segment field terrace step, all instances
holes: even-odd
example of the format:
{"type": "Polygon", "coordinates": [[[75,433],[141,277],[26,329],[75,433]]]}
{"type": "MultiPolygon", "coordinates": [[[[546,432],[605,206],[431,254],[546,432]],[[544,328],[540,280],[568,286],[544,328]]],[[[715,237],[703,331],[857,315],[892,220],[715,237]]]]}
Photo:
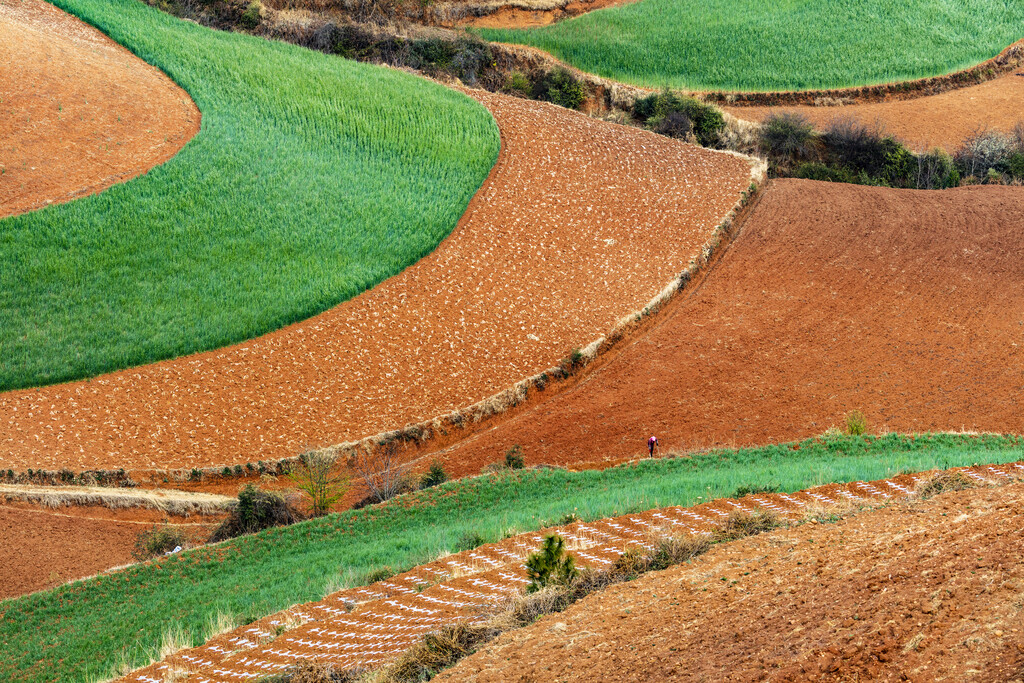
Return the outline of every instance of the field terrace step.
{"type": "MultiPolygon", "coordinates": [[[[792,494],[758,493],[737,500],[719,499],[687,508],[675,506],[591,522],[579,522],[529,533],[439,559],[373,585],[335,592],[319,602],[300,605],[214,638],[205,645],[180,652],[120,680],[127,682],[162,683],[173,670],[188,672],[190,683],[221,683],[249,681],[280,672],[301,659],[315,658],[340,668],[377,667],[395,659],[429,633],[455,621],[482,622],[510,598],[523,593],[528,582],[524,560],[541,545],[547,534],[558,533],[567,539],[567,547],[582,567],[606,568],[629,547],[651,548],[658,537],[681,534],[708,534],[732,513],[770,510],[787,519],[800,519],[810,512],[834,510],[859,504],[870,505],[910,497],[928,474],[902,475],[885,480],[824,485],[792,494]]],[[[954,468],[980,483],[1024,475],[1024,463],[954,468]]]]}

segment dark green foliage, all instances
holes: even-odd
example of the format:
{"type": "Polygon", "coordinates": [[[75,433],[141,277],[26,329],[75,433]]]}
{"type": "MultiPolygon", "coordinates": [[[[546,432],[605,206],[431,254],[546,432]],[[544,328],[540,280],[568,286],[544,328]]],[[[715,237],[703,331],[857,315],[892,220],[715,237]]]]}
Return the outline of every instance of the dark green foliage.
{"type": "Polygon", "coordinates": [[[813,125],[807,118],[799,114],[788,112],[771,114],[762,125],[760,146],[763,152],[774,162],[781,165],[786,165],[808,159],[815,153],[817,140],[813,125]]]}
{"type": "Polygon", "coordinates": [[[528,76],[521,72],[513,71],[509,76],[504,88],[507,93],[520,95],[526,97],[530,96],[532,89],[532,84],[528,76]]]}
{"type": "Polygon", "coordinates": [[[917,176],[916,189],[943,189],[960,186],[961,176],[952,158],[944,151],[938,149],[917,156],[917,176]]]}
{"type": "Polygon", "coordinates": [[[584,101],[586,96],[583,84],[565,68],[557,68],[548,72],[533,84],[531,95],[535,99],[548,101],[570,109],[578,109],[584,101]]]}
{"type": "Polygon", "coordinates": [[[880,176],[890,187],[912,187],[916,186],[917,162],[915,155],[898,141],[891,137],[885,137],[882,141],[885,162],[880,176]]]}
{"type": "Polygon", "coordinates": [[[868,184],[866,175],[861,176],[848,169],[824,164],[820,162],[806,162],[797,166],[793,173],[794,177],[813,180],[832,182],[839,182],[857,184],[868,184]]]}
{"type": "Polygon", "coordinates": [[[1014,180],[1024,180],[1024,152],[1015,152],[1006,159],[1005,167],[1007,172],[1014,180]]]}
{"type": "Polygon", "coordinates": [[[482,535],[474,531],[472,532],[467,532],[460,537],[455,547],[456,552],[459,552],[474,549],[488,542],[482,535]]]}
{"type": "Polygon", "coordinates": [[[681,96],[668,90],[636,100],[633,105],[633,114],[635,118],[657,132],[674,137],[685,137],[690,131],[684,131],[687,120],[698,143],[704,146],[713,146],[719,142],[719,134],[725,124],[721,111],[712,105],[700,101],[691,97],[681,96]]]}
{"type": "Polygon", "coordinates": [[[738,486],[731,497],[738,499],[748,495],[752,495],[768,493],[775,493],[779,491],[779,485],[775,484],[750,484],[738,486]]]}
{"type": "Polygon", "coordinates": [[[361,583],[367,585],[386,580],[396,575],[397,571],[390,566],[383,566],[369,571],[362,576],[361,583]]]}
{"type": "Polygon", "coordinates": [[[228,519],[221,524],[211,537],[211,543],[257,532],[272,527],[289,525],[301,520],[303,516],[288,499],[278,493],[263,490],[249,483],[238,493],[238,502],[228,519]]]}
{"type": "Polygon", "coordinates": [[[243,466],[241,465],[237,465],[233,468],[233,472],[235,476],[242,476],[245,474],[245,470],[243,466]]]}
{"type": "Polygon", "coordinates": [[[136,560],[143,561],[159,556],[180,546],[185,547],[186,539],[184,532],[177,528],[169,526],[155,526],[150,529],[142,531],[137,534],[132,554],[136,560]]]}
{"type": "Polygon", "coordinates": [[[537,552],[529,556],[525,563],[530,581],[526,591],[532,593],[550,585],[565,585],[579,574],[575,566],[574,558],[565,551],[564,546],[565,541],[561,536],[554,534],[545,537],[542,548],[537,552]]]}
{"type": "Polygon", "coordinates": [[[884,134],[878,126],[869,126],[849,117],[845,117],[832,122],[821,136],[821,141],[830,162],[836,166],[851,169],[855,173],[862,171],[872,178],[882,175],[886,162],[887,149],[884,143],[884,134]]]}
{"type": "Polygon", "coordinates": [[[222,469],[221,476],[224,477],[230,477],[232,474],[232,470],[230,467],[226,466],[222,469]]]}
{"type": "Polygon", "coordinates": [[[201,481],[203,474],[201,470],[197,468],[193,468],[190,472],[189,479],[193,481],[201,481]]]}
{"type": "Polygon", "coordinates": [[[448,476],[440,462],[434,459],[429,469],[421,478],[420,484],[420,488],[425,489],[442,484],[448,480],[448,476]]]}
{"type": "Polygon", "coordinates": [[[566,358],[562,359],[559,366],[563,377],[567,377],[573,374],[585,364],[584,356],[581,349],[575,347],[566,358]]]}
{"type": "Polygon", "coordinates": [[[525,461],[522,448],[518,445],[514,445],[505,452],[505,464],[508,469],[517,470],[522,470],[525,466],[525,461]]]}
{"type": "Polygon", "coordinates": [[[262,8],[260,2],[251,2],[242,14],[240,18],[240,23],[243,28],[252,30],[259,26],[261,19],[261,14],[262,8]]]}

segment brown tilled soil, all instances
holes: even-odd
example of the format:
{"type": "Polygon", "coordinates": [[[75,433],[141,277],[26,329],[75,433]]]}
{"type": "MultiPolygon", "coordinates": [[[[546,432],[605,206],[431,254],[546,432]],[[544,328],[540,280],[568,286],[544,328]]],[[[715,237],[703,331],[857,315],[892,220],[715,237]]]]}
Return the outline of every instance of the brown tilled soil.
{"type": "Polygon", "coordinates": [[[138,175],[170,158],[199,131],[200,113],[188,95],[163,74],[89,26],[41,0],[1,0],[0,5],[0,64],[5,65],[0,83],[0,218],[97,192],[138,175]]]}
{"type": "Polygon", "coordinates": [[[872,432],[966,430],[1021,433],[1024,427],[1024,254],[1019,247],[1024,228],[1024,193],[1020,188],[988,186],[939,191],[896,190],[796,180],[772,181],[723,257],[700,284],[667,306],[648,331],[612,352],[575,385],[558,394],[544,393],[533,403],[442,453],[450,471],[473,472],[498,459],[515,443],[523,447],[527,464],[605,462],[646,454],[646,437],[657,434],[664,448],[692,449],[757,445],[804,438],[841,424],[848,411],[862,409],[872,432]]]}
{"type": "Polygon", "coordinates": [[[975,86],[952,90],[939,94],[904,100],[857,103],[839,106],[725,107],[726,111],[742,119],[761,121],[771,114],[784,111],[801,113],[820,128],[826,127],[833,119],[848,117],[870,124],[879,123],[886,131],[902,140],[914,149],[929,150],[938,146],[953,153],[971,133],[986,128],[1009,130],[1018,122],[1024,120],[1024,67],[1013,72],[975,86]]]}
{"type": "Polygon", "coordinates": [[[131,509],[113,510],[99,506],[46,508],[23,503],[7,502],[0,505],[0,599],[44,589],[134,562],[132,552],[138,532],[166,522],[179,525],[191,542],[196,544],[205,542],[221,517],[207,517],[172,518],[152,510],[131,509]]]}
{"type": "Polygon", "coordinates": [[[222,350],[115,373],[89,381],[0,394],[0,466],[13,469],[156,468],[254,462],[298,455],[307,446],[329,445],[399,427],[473,403],[551,365],[574,348],[598,338],[622,316],[643,306],[689,263],[751,182],[751,167],[746,159],[703,149],[635,129],[607,123],[548,104],[475,91],[471,93],[494,113],[502,132],[503,150],[497,165],[451,236],[430,256],[372,290],[317,317],[266,336],[222,350]]]}
{"type": "MultiPolygon", "coordinates": [[[[523,28],[549,25],[557,21],[577,16],[593,10],[634,2],[636,0],[572,0],[568,2],[520,2],[504,4],[494,3],[479,3],[480,9],[481,16],[468,16],[452,23],[458,26],[470,26],[480,28],[523,28]]],[[[474,2],[469,4],[473,6],[479,4],[474,2]]]]}
{"type": "Polygon", "coordinates": [[[830,524],[809,524],[720,546],[688,564],[651,574],[591,596],[562,613],[545,617],[525,629],[508,633],[435,679],[439,681],[790,681],[1021,681],[1024,669],[1024,484],[944,494],[926,502],[897,504],[830,524]]]}

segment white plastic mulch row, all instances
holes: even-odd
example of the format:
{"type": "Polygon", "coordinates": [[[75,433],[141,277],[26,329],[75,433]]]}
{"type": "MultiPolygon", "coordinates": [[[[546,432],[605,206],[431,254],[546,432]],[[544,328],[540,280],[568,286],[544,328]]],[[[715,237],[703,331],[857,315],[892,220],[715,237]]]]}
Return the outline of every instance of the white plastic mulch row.
{"type": "MultiPolygon", "coordinates": [[[[300,659],[314,658],[340,668],[375,667],[394,659],[429,633],[456,621],[479,621],[510,597],[522,593],[527,581],[523,560],[543,543],[543,534],[531,533],[453,556],[368,587],[338,592],[319,602],[289,611],[293,622],[304,622],[278,636],[257,624],[238,629],[227,638],[179,654],[174,661],[157,664],[123,679],[145,683],[162,683],[171,669],[187,669],[191,683],[221,683],[253,680],[282,671],[300,659]]],[[[651,547],[658,535],[707,534],[732,512],[765,509],[782,514],[803,514],[810,509],[910,496],[914,488],[891,480],[821,487],[793,494],[763,493],[746,497],[742,501],[718,500],[693,508],[672,507],[588,523],[574,523],[558,530],[582,565],[607,566],[629,546],[651,547]]],[[[1024,474],[1024,464],[963,468],[965,475],[980,480],[1024,474]]]]}

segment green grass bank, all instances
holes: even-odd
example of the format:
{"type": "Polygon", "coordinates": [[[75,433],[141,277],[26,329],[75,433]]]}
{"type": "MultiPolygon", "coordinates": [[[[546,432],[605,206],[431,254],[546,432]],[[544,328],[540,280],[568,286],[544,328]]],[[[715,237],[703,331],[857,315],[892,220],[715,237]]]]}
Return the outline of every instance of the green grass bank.
{"type": "Polygon", "coordinates": [[[201,131],[173,159],[142,176],[97,195],[0,221],[0,391],[70,380],[239,342],[319,313],[397,273],[433,250],[454,226],[497,158],[500,143],[497,127],[487,110],[466,96],[408,74],[333,57],[288,44],[211,30],[170,16],[134,0],[55,0],[54,4],[93,25],[149,63],[159,67],[192,96],[203,115],[201,131]]]}
{"type": "Polygon", "coordinates": [[[823,483],[880,479],[900,472],[1024,460],[1024,439],[1019,437],[930,435],[911,437],[892,435],[881,437],[842,437],[734,451],[719,451],[687,458],[654,460],[600,471],[569,472],[557,470],[522,471],[462,480],[394,499],[390,504],[342,513],[241,538],[108,575],[0,603],[0,681],[85,681],[107,677],[120,659],[137,666],[147,663],[157,650],[163,633],[179,625],[199,639],[217,613],[234,615],[247,622],[296,603],[322,598],[328,582],[342,574],[359,576],[384,565],[403,570],[435,558],[441,550],[455,550],[462,535],[478,534],[491,542],[510,532],[523,532],[554,524],[570,512],[588,520],[675,504],[686,505],[730,495],[740,486],[774,484],[787,493],[823,483]]]}
{"type": "Polygon", "coordinates": [[[635,3],[599,10],[540,29],[479,31],[488,40],[539,47],[582,70],[627,83],[655,88],[668,87],[701,90],[767,91],[836,88],[901,81],[945,74],[985,61],[1024,36],[1024,0],[966,0],[954,3],[942,0],[779,0],[772,2],[750,2],[746,0],[640,0],[635,3]]]}

